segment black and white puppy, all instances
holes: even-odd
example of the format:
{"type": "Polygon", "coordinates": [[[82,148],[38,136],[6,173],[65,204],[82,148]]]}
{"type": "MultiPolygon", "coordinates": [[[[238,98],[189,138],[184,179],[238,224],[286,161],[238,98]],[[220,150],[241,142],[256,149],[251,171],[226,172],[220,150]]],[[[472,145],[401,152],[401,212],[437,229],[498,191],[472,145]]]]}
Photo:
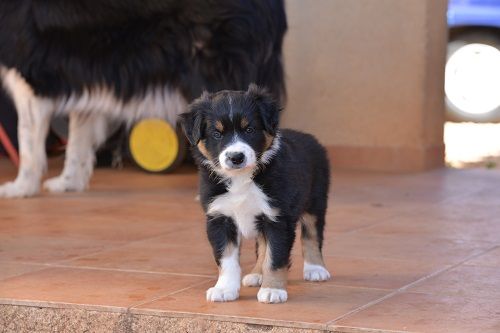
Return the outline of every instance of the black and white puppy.
{"type": "Polygon", "coordinates": [[[238,298],[241,278],[239,255],[241,237],[257,239],[257,263],[252,272],[244,277],[242,282],[244,286],[261,286],[257,296],[259,302],[278,303],[287,301],[287,272],[290,265],[290,255],[294,241],[297,222],[301,224],[301,236],[304,260],[304,279],[311,281],[325,281],[331,276],[325,267],[321,253],[329,186],[329,164],[325,150],[313,136],[295,131],[278,129],[280,107],[270,94],[252,84],[247,91],[222,91],[212,94],[206,93],[190,105],[189,112],[181,115],[181,122],[186,135],[193,147],[194,156],[199,165],[200,179],[200,198],[207,217],[207,233],[219,271],[219,277],[215,286],[207,290],[206,298],[210,301],[231,301],[238,298]]]}

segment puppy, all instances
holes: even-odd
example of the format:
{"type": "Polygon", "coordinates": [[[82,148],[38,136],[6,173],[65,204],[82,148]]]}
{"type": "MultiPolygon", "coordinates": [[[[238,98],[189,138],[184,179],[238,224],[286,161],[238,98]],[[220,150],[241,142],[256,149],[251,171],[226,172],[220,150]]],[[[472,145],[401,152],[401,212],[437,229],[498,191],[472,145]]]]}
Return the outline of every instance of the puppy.
{"type": "Polygon", "coordinates": [[[240,242],[242,237],[257,239],[257,262],[251,273],[245,276],[242,282],[244,286],[260,287],[257,297],[261,303],[278,303],[287,301],[287,272],[290,265],[290,255],[295,237],[296,224],[300,222],[302,229],[301,236],[304,261],[304,280],[323,281],[330,278],[322,257],[322,246],[329,185],[329,164],[325,150],[313,136],[295,131],[278,129],[280,107],[270,94],[252,84],[247,91],[223,91],[212,94],[206,93],[190,105],[189,112],[181,115],[181,123],[188,139],[193,146],[194,156],[199,165],[200,181],[200,198],[207,217],[207,233],[219,271],[218,281],[214,287],[207,290],[206,296],[208,301],[231,301],[237,299],[239,295],[241,272],[239,261],[240,242]]]}

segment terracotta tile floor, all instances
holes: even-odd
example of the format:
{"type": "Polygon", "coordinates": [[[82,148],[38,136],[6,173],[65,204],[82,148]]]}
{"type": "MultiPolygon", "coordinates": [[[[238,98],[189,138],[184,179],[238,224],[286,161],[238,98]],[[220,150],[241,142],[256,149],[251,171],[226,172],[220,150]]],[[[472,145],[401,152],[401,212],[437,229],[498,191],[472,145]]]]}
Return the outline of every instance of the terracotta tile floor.
{"type": "MultiPolygon", "coordinates": [[[[0,304],[45,307],[61,307],[167,317],[181,314],[214,320],[340,331],[500,332],[500,172],[488,170],[441,170],[420,174],[395,175],[346,172],[334,172],[324,251],[326,262],[334,277],[327,283],[307,283],[302,280],[301,269],[300,244],[296,244],[290,276],[289,302],[279,305],[258,304],[255,288],[242,288],[240,301],[223,304],[206,303],[204,291],[213,284],[217,272],[204,231],[203,214],[196,200],[197,178],[194,167],[184,166],[175,175],[148,175],[131,168],[119,171],[97,170],[89,192],[63,195],[44,195],[26,200],[0,200],[0,304]]],[[[241,262],[247,272],[254,261],[253,242],[245,242],[241,262]]],[[[0,160],[0,182],[12,178],[15,170],[4,160],[0,160]]],[[[52,161],[51,174],[55,173],[60,161],[52,161]]]]}

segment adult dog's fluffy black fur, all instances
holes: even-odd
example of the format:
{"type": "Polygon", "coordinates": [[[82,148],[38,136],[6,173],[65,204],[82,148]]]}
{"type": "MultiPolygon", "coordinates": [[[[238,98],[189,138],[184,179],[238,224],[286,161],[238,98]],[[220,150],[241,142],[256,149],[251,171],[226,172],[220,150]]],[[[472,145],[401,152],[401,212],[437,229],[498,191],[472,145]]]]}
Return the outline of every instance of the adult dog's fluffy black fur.
{"type": "Polygon", "coordinates": [[[286,23],[283,0],[84,0],[78,1],[56,0],[0,0],[0,79],[16,105],[20,120],[21,170],[16,181],[0,188],[0,196],[28,196],[38,192],[40,179],[45,161],[42,142],[51,115],[58,112],[74,113],[71,129],[76,128],[73,141],[70,135],[67,155],[80,162],[73,164],[68,159],[62,177],[45,184],[48,189],[54,191],[82,190],[88,182],[91,150],[103,140],[105,127],[101,116],[120,117],[129,122],[145,116],[165,117],[173,122],[178,114],[184,111],[188,102],[204,90],[245,89],[251,81],[267,87],[276,98],[282,98],[284,94],[283,70],[281,49],[286,23]],[[90,136],[96,139],[73,147],[72,142],[90,136]]]}
{"type": "Polygon", "coordinates": [[[196,0],[90,0],[78,1],[56,0],[0,0],[0,63],[9,68],[16,68],[38,95],[56,97],[82,91],[96,84],[103,84],[112,88],[117,97],[124,99],[143,94],[147,88],[159,84],[166,84],[180,88],[186,98],[191,99],[200,95],[203,90],[214,91],[222,89],[244,89],[252,82],[265,86],[278,97],[284,91],[281,58],[282,38],[287,27],[282,0],[220,0],[216,1],[196,0]]]}
{"type": "Polygon", "coordinates": [[[220,271],[218,283],[207,291],[207,299],[211,301],[228,301],[237,299],[240,286],[239,247],[240,237],[257,238],[257,263],[251,274],[244,277],[243,284],[247,286],[260,286],[258,301],[270,303],[284,302],[287,298],[286,285],[287,271],[297,223],[302,225],[301,237],[304,257],[304,276],[305,280],[322,281],[331,277],[324,266],[321,251],[329,184],[329,165],[325,149],[310,135],[290,130],[278,130],[280,106],[266,91],[253,85],[246,91],[223,91],[213,94],[207,93],[191,104],[189,113],[181,114],[181,123],[186,134],[193,147],[193,153],[199,165],[200,175],[200,199],[207,216],[207,233],[220,271]]]}

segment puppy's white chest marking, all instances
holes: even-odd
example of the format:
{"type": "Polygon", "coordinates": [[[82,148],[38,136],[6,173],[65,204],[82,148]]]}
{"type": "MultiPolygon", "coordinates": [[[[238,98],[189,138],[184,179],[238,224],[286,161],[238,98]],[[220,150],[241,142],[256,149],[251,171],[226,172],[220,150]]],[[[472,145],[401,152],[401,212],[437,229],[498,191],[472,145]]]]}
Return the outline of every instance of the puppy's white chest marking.
{"type": "Polygon", "coordinates": [[[257,233],[255,222],[257,216],[264,214],[271,220],[275,220],[279,213],[278,209],[271,207],[269,203],[269,199],[265,194],[253,181],[250,176],[244,175],[231,178],[231,185],[228,188],[228,192],[215,198],[210,204],[208,208],[208,214],[213,215],[223,215],[231,217],[238,227],[242,235],[246,238],[252,238],[256,237],[257,233]]]}

